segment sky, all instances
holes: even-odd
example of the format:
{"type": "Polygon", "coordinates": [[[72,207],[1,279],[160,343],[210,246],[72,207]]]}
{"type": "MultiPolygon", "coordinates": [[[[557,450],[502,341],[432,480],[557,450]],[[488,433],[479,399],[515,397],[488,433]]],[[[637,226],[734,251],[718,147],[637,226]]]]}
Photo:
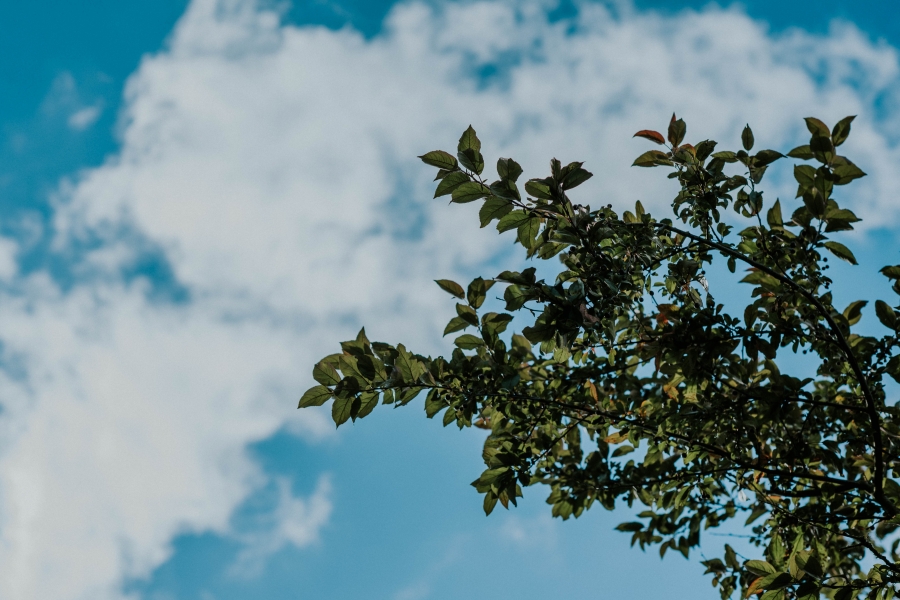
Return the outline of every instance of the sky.
{"type": "MultiPolygon", "coordinates": [[[[449,430],[425,418],[420,404],[378,412],[336,432],[326,410],[295,410],[315,362],[365,325],[370,338],[403,343],[426,355],[447,351],[440,334],[454,308],[432,279],[466,280],[522,264],[510,242],[476,226],[475,208],[430,201],[432,172],[414,156],[452,145],[470,122],[479,131],[486,155],[516,157],[530,176],[544,176],[548,159],[581,160],[597,175],[578,190],[580,201],[626,208],[639,198],[652,211],[663,211],[673,192],[668,181],[628,167],[646,145],[630,136],[637,129],[664,127],[673,110],[688,122],[688,136],[735,145],[745,122],[752,124],[758,143],[785,151],[803,140],[803,116],[816,115],[829,122],[857,113],[847,152],[869,174],[846,201],[865,221],[845,239],[862,264],[836,269],[838,304],[862,289],[891,294],[875,270],[900,253],[900,208],[892,178],[900,161],[900,20],[891,2],[556,2],[551,0],[460,2],[193,0],[0,2],[0,387],[0,598],[121,599],[369,598],[391,600],[509,597],[718,597],[696,561],[629,548],[629,536],[612,529],[630,513],[593,510],[577,521],[551,520],[543,489],[531,488],[518,508],[484,517],[480,497],[468,484],[481,473],[481,432],[449,430]]],[[[776,167],[767,176],[770,194],[791,199],[790,171],[776,167]]],[[[712,552],[729,538],[709,535],[702,550],[712,552]]]]}

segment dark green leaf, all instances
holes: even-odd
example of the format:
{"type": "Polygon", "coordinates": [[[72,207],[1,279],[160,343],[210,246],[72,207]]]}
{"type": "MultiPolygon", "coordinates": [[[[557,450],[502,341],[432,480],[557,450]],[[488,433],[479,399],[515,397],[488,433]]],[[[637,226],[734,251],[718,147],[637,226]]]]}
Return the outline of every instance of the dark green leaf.
{"type": "Polygon", "coordinates": [[[892,307],[882,300],[876,300],[875,307],[877,316],[881,323],[890,329],[895,329],[897,324],[897,317],[895,312],[892,307]]]}
{"type": "Polygon", "coordinates": [[[834,255],[855,265],[858,264],[852,252],[844,245],[834,241],[828,241],[823,244],[827,249],[831,251],[834,255]]]}
{"type": "Polygon", "coordinates": [[[484,345],[484,342],[481,338],[471,334],[464,334],[458,337],[454,342],[457,347],[466,350],[474,349],[484,345]]]}
{"type": "Polygon", "coordinates": [[[670,144],[674,147],[680,146],[686,134],[686,123],[681,119],[677,119],[674,113],[668,127],[667,137],[670,144]]]}
{"type": "Polygon", "coordinates": [[[446,177],[444,177],[437,187],[433,198],[435,198],[449,194],[462,184],[470,181],[469,177],[461,171],[450,172],[446,177]]]}
{"type": "Polygon", "coordinates": [[[527,193],[536,198],[541,199],[553,199],[549,186],[541,180],[533,179],[525,182],[525,189],[527,193]]]}
{"type": "Polygon", "coordinates": [[[319,406],[323,404],[332,397],[331,389],[330,391],[326,386],[319,385],[311,388],[304,393],[300,400],[298,408],[303,408],[311,406],[319,406]]]}
{"type": "Polygon", "coordinates": [[[454,296],[458,298],[463,299],[465,295],[464,291],[461,285],[451,280],[446,279],[434,280],[442,289],[454,296]]]}
{"type": "Polygon", "coordinates": [[[851,127],[851,122],[855,119],[855,115],[853,116],[849,116],[842,119],[835,125],[832,131],[832,139],[835,146],[839,146],[846,140],[850,133],[851,127]]]}
{"type": "Polygon", "coordinates": [[[353,402],[357,399],[351,396],[350,397],[340,398],[336,398],[332,406],[332,416],[336,426],[339,426],[350,419],[353,402]]]}
{"type": "Polygon", "coordinates": [[[341,380],[341,378],[334,367],[324,362],[320,362],[313,368],[313,376],[316,381],[324,386],[332,386],[338,384],[341,380]]]}
{"type": "Polygon", "coordinates": [[[493,219],[501,219],[512,211],[513,205],[510,201],[496,196],[492,196],[485,201],[479,212],[481,227],[486,227],[493,219]]]}
{"type": "Polygon", "coordinates": [[[455,170],[457,167],[457,159],[445,151],[438,150],[432,151],[418,157],[425,163],[442,169],[451,170],[455,170]]]}
{"type": "Polygon", "coordinates": [[[635,160],[632,166],[649,167],[653,167],[663,165],[671,165],[673,164],[670,158],[663,152],[656,150],[651,150],[644,153],[635,160]]]}
{"type": "Polygon", "coordinates": [[[851,163],[834,167],[833,172],[837,179],[834,183],[837,185],[844,185],[854,180],[865,176],[866,174],[854,164],[851,163]]]}
{"type": "Polygon", "coordinates": [[[515,182],[522,173],[523,171],[520,165],[514,160],[510,158],[499,158],[497,165],[498,176],[502,179],[515,182]]]}
{"type": "Polygon", "coordinates": [[[450,320],[443,333],[444,336],[464,329],[472,325],[470,322],[458,316],[454,317],[450,320]]]}
{"type": "Polygon", "coordinates": [[[828,127],[819,119],[811,117],[807,117],[805,120],[808,129],[813,136],[820,136],[829,138],[831,134],[828,127]]]}
{"type": "Polygon", "coordinates": [[[811,150],[809,145],[801,145],[791,150],[787,155],[788,156],[793,158],[797,158],[801,159],[806,160],[812,159],[814,156],[811,150]]]}
{"type": "Polygon", "coordinates": [[[491,189],[478,182],[469,181],[461,184],[452,191],[452,202],[457,203],[468,203],[485,197],[491,195],[491,189]]]}
{"type": "Polygon", "coordinates": [[[868,301],[853,301],[842,313],[850,325],[856,324],[861,318],[861,312],[863,307],[868,304],[868,301]]]}
{"type": "Polygon", "coordinates": [[[458,147],[458,152],[464,152],[467,150],[473,150],[480,153],[481,147],[481,143],[477,136],[475,131],[471,125],[464,132],[459,140],[458,147]]]}
{"type": "Polygon", "coordinates": [[[531,218],[529,214],[522,210],[514,210],[501,218],[497,226],[498,231],[502,233],[509,230],[516,229],[524,222],[531,218]]]}
{"type": "Polygon", "coordinates": [[[754,142],[754,137],[751,129],[749,125],[746,125],[742,132],[741,137],[742,141],[742,145],[745,150],[749,151],[753,148],[754,142]]]}

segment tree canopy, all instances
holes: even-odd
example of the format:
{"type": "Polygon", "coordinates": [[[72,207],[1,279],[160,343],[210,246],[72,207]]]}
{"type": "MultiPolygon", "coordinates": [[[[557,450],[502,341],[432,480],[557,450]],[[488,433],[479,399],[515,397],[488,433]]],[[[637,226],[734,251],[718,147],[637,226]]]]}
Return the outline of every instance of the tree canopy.
{"type": "MultiPolygon", "coordinates": [[[[672,203],[675,218],[654,218],[640,203],[620,216],[608,205],[596,208],[572,202],[569,193],[592,176],[581,162],[550,161],[550,176],[519,182],[524,171],[514,159],[499,158],[494,182],[485,177],[480,139],[470,126],[461,136],[455,155],[438,149],[419,157],[437,170],[435,197],[450,196],[453,203],[481,202],[480,224],[513,234],[530,260],[559,259],[553,280],[539,279],[534,267],[473,280],[466,288],[445,278],[436,283],[459,302],[443,334],[460,334],[448,356],[431,358],[398,345],[368,341],[364,331],[314,366],[316,385],[302,396],[300,407],[330,404],[336,425],[364,418],[380,404],[402,406],[425,393],[425,415],[459,426],[485,429],[484,470],[472,484],[483,495],[484,511],[515,503],[527,486],[546,485],[553,515],[567,520],[598,504],[610,510],[623,504],[634,509],[635,519],[616,528],[632,534],[632,544],[689,554],[700,545],[702,532],[736,519],[746,524],[751,557],[725,544],[720,557],[702,560],[723,598],[759,594],[765,600],[833,598],[890,600],[900,579],[897,528],[900,523],[900,410],[888,400],[889,378],[900,381],[900,321],[896,299],[873,302],[881,333],[875,337],[859,333],[866,298],[839,309],[833,305],[828,256],[857,264],[851,249],[831,238],[860,220],[835,197],[839,188],[866,174],[838,151],[850,133],[852,116],[830,128],[816,118],[806,118],[810,142],[787,153],[758,149],[749,125],[743,131],[741,149],[716,151],[716,141],[685,142],[686,124],[673,116],[665,134],[645,129],[635,135],[660,146],[637,157],[636,167],[662,167],[680,188],[672,203]],[[789,203],[765,201],[760,185],[771,163],[791,157],[798,196],[789,203]],[[715,294],[740,276],[750,293],[742,306],[717,302],[715,294]],[[506,312],[486,312],[483,306],[490,290],[501,288],[506,312]]],[[[899,264],[881,269],[893,291],[900,295],[899,264]]]]}

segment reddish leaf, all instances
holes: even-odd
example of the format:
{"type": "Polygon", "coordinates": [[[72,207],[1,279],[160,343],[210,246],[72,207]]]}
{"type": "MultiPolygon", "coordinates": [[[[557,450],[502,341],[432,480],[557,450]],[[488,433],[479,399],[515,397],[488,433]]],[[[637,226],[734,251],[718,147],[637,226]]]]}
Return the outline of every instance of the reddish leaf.
{"type": "Polygon", "coordinates": [[[662,145],[665,144],[665,139],[662,134],[656,131],[650,130],[642,130],[635,133],[633,137],[640,137],[651,140],[658,144],[662,145]]]}

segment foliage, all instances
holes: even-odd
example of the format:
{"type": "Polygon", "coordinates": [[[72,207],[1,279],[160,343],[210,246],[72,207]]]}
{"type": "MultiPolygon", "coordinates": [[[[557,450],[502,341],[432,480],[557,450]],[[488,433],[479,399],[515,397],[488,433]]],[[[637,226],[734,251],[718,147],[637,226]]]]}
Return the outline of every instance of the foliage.
{"type": "MultiPolygon", "coordinates": [[[[850,133],[851,116],[830,129],[818,119],[806,118],[810,143],[791,150],[799,199],[788,217],[780,201],[766,205],[759,186],[770,164],[786,157],[773,149],[756,151],[752,129],[744,128],[741,150],[715,152],[716,142],[684,143],[686,124],[673,116],[666,135],[648,129],[635,134],[664,147],[641,154],[634,165],[665,168],[681,188],[672,203],[677,220],[652,218],[639,203],[620,217],[608,206],[594,209],[571,202],[569,192],[592,176],[581,164],[551,161],[551,176],[518,183],[523,169],[511,158],[497,160],[497,181],[486,180],[480,142],[471,126],[461,137],[456,155],[436,150],[419,158],[438,169],[436,197],[449,195],[455,203],[481,201],[481,227],[495,221],[498,232],[513,232],[529,258],[547,260],[558,255],[561,266],[553,282],[537,279],[535,267],[472,281],[466,289],[451,280],[437,280],[438,285],[460,301],[444,335],[461,332],[449,357],[418,356],[400,344],[370,343],[364,332],[316,365],[313,375],[319,384],[302,396],[300,407],[332,403],[335,424],[366,417],[379,404],[405,405],[425,391],[425,414],[451,424],[488,430],[483,453],[486,469],[472,485],[484,496],[484,512],[515,503],[525,486],[545,484],[554,516],[577,517],[592,505],[637,507],[636,519],[616,528],[632,534],[632,543],[688,554],[700,544],[701,532],[737,518],[747,523],[756,557],[743,557],[727,544],[721,557],[702,561],[723,598],[759,594],[764,600],[862,597],[889,600],[900,578],[896,532],[900,499],[900,431],[897,407],[886,402],[885,375],[900,381],[900,320],[890,303],[877,299],[874,310],[884,329],[880,338],[857,333],[866,299],[839,310],[833,306],[827,255],[857,263],[851,251],[828,235],[850,229],[860,219],[837,203],[834,191],[865,173],[836,151],[850,133]],[[717,259],[733,273],[740,267],[753,294],[736,316],[714,299],[706,269],[717,259]],[[503,284],[506,312],[485,312],[481,306],[494,285],[503,284]],[[519,333],[506,332],[514,316],[528,323],[519,333]],[[730,205],[738,216],[722,219],[730,205]]],[[[881,269],[900,294],[900,265],[881,269]]],[[[716,283],[729,284],[722,269],[716,283]]]]}

